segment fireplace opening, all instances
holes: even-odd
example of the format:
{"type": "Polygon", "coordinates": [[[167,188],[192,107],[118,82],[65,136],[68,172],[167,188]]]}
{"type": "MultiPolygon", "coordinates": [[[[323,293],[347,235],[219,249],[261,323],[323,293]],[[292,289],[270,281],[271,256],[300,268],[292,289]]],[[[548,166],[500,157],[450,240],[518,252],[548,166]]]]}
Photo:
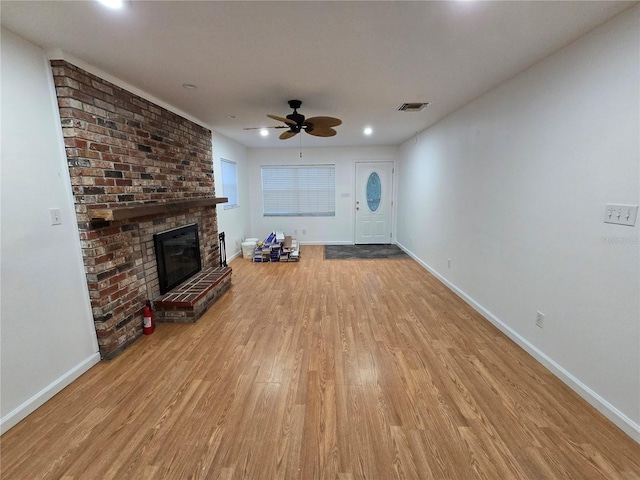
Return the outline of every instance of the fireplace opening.
{"type": "Polygon", "coordinates": [[[182,227],[155,234],[154,238],[160,293],[161,295],[166,293],[201,270],[200,248],[197,224],[191,224],[182,227]]]}

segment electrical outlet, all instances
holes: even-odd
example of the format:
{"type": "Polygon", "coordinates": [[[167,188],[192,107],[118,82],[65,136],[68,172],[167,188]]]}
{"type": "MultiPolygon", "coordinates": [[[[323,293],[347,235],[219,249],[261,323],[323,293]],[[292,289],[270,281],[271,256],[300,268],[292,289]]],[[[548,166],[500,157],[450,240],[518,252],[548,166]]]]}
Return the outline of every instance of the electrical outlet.
{"type": "Polygon", "coordinates": [[[538,311],[537,310],[536,317],[536,324],[540,329],[544,328],[544,320],[545,316],[542,312],[538,311]]]}
{"type": "Polygon", "coordinates": [[[451,259],[448,259],[447,263],[447,267],[450,269],[451,267],[451,263],[452,265],[451,259]]]}
{"type": "Polygon", "coordinates": [[[620,225],[635,226],[636,219],[638,211],[638,205],[629,205],[607,204],[606,206],[604,218],[604,223],[608,223],[620,225]]]}
{"type": "Polygon", "coordinates": [[[302,235],[306,235],[307,232],[306,229],[302,229],[302,235]]]}

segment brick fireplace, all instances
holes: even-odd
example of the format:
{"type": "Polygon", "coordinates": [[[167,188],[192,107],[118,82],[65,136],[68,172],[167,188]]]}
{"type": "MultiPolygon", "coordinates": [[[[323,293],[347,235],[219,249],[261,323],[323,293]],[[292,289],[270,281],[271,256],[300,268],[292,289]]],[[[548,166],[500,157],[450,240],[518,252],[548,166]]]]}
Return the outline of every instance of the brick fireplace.
{"type": "MultiPolygon", "coordinates": [[[[113,358],[142,334],[142,309],[146,299],[155,300],[160,296],[153,238],[154,234],[196,222],[200,233],[200,250],[203,270],[218,267],[219,250],[216,205],[221,200],[215,198],[213,172],[211,131],[62,60],[52,60],[52,66],[73,193],[88,287],[101,356],[105,359],[113,358]]],[[[228,289],[231,279],[229,271],[218,290],[228,289]]]]}

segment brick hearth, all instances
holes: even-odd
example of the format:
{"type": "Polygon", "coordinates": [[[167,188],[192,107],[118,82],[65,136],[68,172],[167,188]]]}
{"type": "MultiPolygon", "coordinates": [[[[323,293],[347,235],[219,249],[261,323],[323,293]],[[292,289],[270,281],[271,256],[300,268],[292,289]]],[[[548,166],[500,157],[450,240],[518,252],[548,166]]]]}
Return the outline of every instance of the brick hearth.
{"type": "MultiPolygon", "coordinates": [[[[155,233],[193,223],[199,224],[202,265],[205,271],[218,266],[219,251],[216,206],[188,201],[177,210],[175,205],[183,201],[214,197],[211,131],[62,60],[52,60],[52,65],[81,242],[89,292],[101,356],[105,359],[114,357],[142,334],[142,308],[147,298],[153,301],[160,296],[159,291],[153,237],[155,233]],[[134,209],[133,212],[153,212],[111,221],[96,221],[97,216],[104,218],[105,210],[130,211],[125,207],[167,204],[167,209],[134,209]]],[[[223,283],[230,283],[230,273],[223,283]]]]}
{"type": "Polygon", "coordinates": [[[165,321],[185,323],[194,323],[218,297],[231,286],[231,267],[216,267],[197,274],[170,292],[157,299],[154,303],[156,310],[156,317],[159,322],[165,321]]]}

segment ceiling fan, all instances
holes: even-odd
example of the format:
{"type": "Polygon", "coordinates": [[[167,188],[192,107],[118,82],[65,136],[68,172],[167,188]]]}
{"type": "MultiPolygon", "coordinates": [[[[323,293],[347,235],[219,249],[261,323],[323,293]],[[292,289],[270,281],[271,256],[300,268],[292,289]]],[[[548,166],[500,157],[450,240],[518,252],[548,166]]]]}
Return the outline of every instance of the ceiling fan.
{"type": "Polygon", "coordinates": [[[283,140],[293,137],[303,130],[307,133],[315,136],[324,137],[330,137],[336,135],[336,131],[333,127],[340,125],[343,122],[337,118],[325,116],[319,116],[306,119],[305,116],[297,112],[297,109],[301,107],[302,102],[299,100],[289,100],[288,103],[293,112],[285,117],[267,114],[268,117],[277,121],[287,124],[269,127],[258,127],[244,128],[248,130],[263,128],[287,128],[288,130],[282,133],[279,138],[283,140]]]}

